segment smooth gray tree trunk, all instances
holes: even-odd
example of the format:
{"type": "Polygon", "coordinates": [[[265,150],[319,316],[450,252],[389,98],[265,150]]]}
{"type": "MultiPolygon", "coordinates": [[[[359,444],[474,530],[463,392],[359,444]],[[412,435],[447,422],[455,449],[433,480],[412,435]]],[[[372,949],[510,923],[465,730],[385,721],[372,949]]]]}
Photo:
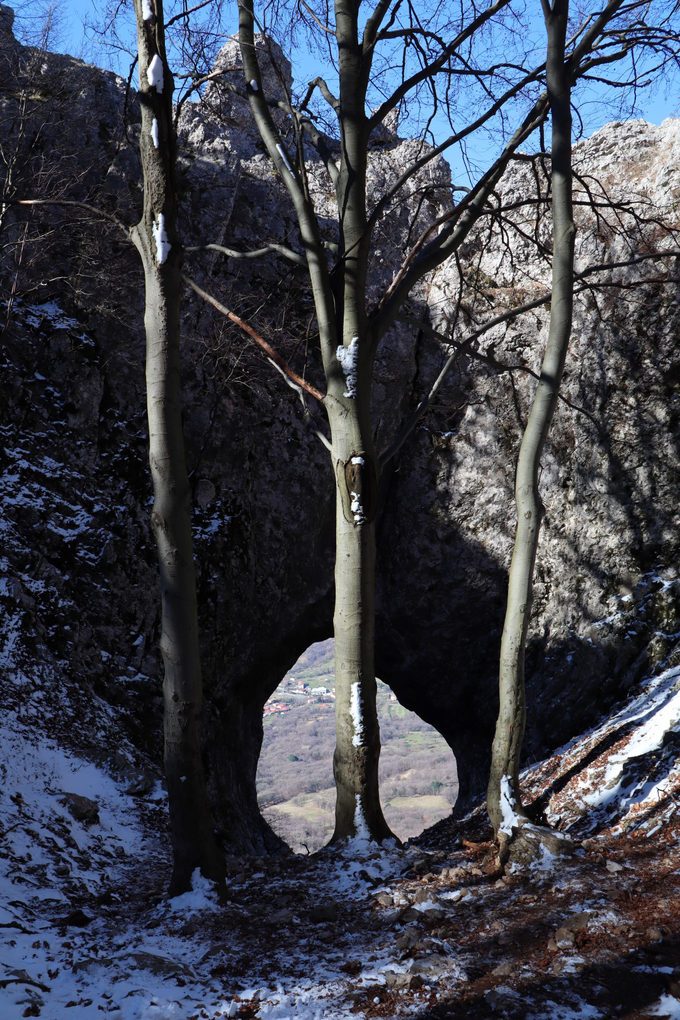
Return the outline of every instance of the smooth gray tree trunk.
{"type": "Polygon", "coordinates": [[[377,496],[378,463],[373,444],[370,416],[370,391],[375,342],[367,335],[365,293],[370,232],[366,230],[366,170],[368,131],[365,103],[368,66],[363,59],[358,27],[358,7],[349,0],[336,0],[335,15],[337,27],[340,77],[339,122],[342,139],[340,165],[335,174],[342,271],[331,281],[316,216],[306,188],[303,166],[294,169],[268,109],[256,54],[252,0],[243,0],[239,7],[239,35],[248,98],[259,132],[294,204],[312,284],[328,393],[324,401],[331,430],[331,455],[336,485],[336,598],[334,618],[336,701],[336,746],[333,763],[336,785],[336,822],[333,840],[357,835],[379,841],[392,836],[381,809],[378,790],[379,727],[377,718],[374,661],[375,572],[375,507],[377,496]]]}
{"type": "Polygon", "coordinates": [[[564,59],[569,0],[542,0],[548,41],[546,74],[552,124],[552,168],[551,177],[553,233],[552,297],[548,339],[539,381],[519,453],[515,485],[517,520],[515,543],[510,567],[505,621],[502,636],[499,672],[500,707],[493,744],[487,807],[496,835],[506,843],[519,831],[525,818],[521,805],[519,771],[526,712],[524,665],[526,642],[533,598],[533,576],[543,510],[538,484],[540,461],[557,402],[572,326],[574,247],[575,228],[573,219],[571,149],[571,75],[564,59]]]}
{"type": "Polygon", "coordinates": [[[347,398],[341,403],[327,399],[332,433],[336,491],[336,547],[334,633],[335,640],[336,746],[334,754],[334,774],[336,786],[336,811],[333,841],[355,837],[372,839],[379,842],[393,836],[384,818],[379,797],[378,770],[380,738],[376,704],[376,685],[374,661],[375,603],[375,522],[378,488],[378,466],[370,429],[370,417],[362,429],[360,406],[368,403],[367,388],[357,381],[357,398],[347,398]]]}
{"type": "Polygon", "coordinates": [[[132,231],[132,238],[141,257],[145,280],[146,375],[150,466],[154,492],[151,525],[157,547],[160,574],[162,621],[161,648],[164,666],[164,758],[169,804],[173,858],[171,896],[188,890],[195,869],[216,882],[223,883],[223,863],[214,835],[201,758],[201,727],[202,693],[196,587],[191,529],[191,492],[186,468],[181,416],[180,363],[180,306],[182,250],[176,232],[175,144],[172,117],[173,83],[165,57],[162,0],[151,0],[152,17],[145,20],[142,0],[135,0],[139,58],[140,98],[142,110],[141,157],[144,181],[144,207],[141,221],[132,231]]]}
{"type": "Polygon", "coordinates": [[[379,467],[373,443],[370,401],[375,344],[367,329],[366,286],[370,236],[367,229],[366,196],[368,130],[366,111],[367,68],[358,25],[358,5],[349,0],[335,0],[335,21],[338,45],[341,158],[336,188],[340,233],[339,263],[344,267],[336,286],[336,316],[341,344],[326,369],[328,387],[327,410],[331,430],[332,456],[336,487],[336,547],[334,632],[335,642],[336,718],[336,746],[334,756],[336,799],[334,841],[354,836],[380,841],[393,836],[385,820],[379,798],[378,769],[380,746],[374,659],[375,610],[375,528],[379,467]]]}

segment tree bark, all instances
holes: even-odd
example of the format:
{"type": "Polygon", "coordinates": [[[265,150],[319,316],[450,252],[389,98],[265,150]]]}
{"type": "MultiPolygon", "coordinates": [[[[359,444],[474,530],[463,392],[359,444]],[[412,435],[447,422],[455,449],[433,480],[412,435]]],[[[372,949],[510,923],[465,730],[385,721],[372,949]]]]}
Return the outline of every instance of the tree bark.
{"type": "MultiPolygon", "coordinates": [[[[334,773],[336,788],[336,809],[333,841],[356,837],[382,841],[393,836],[384,818],[379,797],[378,770],[380,739],[376,705],[376,685],[374,661],[375,607],[375,520],[378,484],[378,467],[369,427],[362,429],[358,408],[333,404],[335,411],[330,412],[336,485],[336,547],[334,633],[335,640],[336,746],[334,754],[334,773]]],[[[357,404],[355,398],[346,398],[345,403],[357,404]]]]}
{"type": "MultiPolygon", "coordinates": [[[[602,42],[606,28],[624,1],[610,0],[604,10],[584,23],[574,39],[569,70],[564,69],[568,0],[542,0],[548,35],[547,91],[539,94],[498,157],[435,231],[429,226],[405,254],[402,266],[369,315],[366,306],[367,270],[372,231],[385,208],[421,167],[441,151],[480,127],[543,77],[543,64],[531,69],[464,129],[405,169],[367,218],[366,175],[370,131],[387,113],[439,69],[504,4],[502,0],[466,21],[457,37],[442,46],[438,59],[404,79],[371,118],[366,115],[366,97],[382,20],[388,18],[391,3],[380,0],[359,31],[360,4],[353,0],[334,0],[334,43],[337,47],[338,99],[320,78],[311,83],[308,100],[317,85],[337,117],[340,137],[339,163],[325,146],[322,157],[336,191],[339,240],[335,265],[329,269],[309,191],[301,138],[309,114],[287,107],[298,143],[293,167],[263,94],[255,46],[253,0],[239,0],[239,33],[247,97],[263,142],[294,204],[312,285],[328,392],[324,401],[331,426],[337,507],[336,622],[337,741],[335,768],[338,797],[336,839],[357,831],[353,820],[359,796],[369,833],[380,839],[385,826],[377,799],[367,787],[379,746],[358,760],[358,725],[351,712],[361,706],[365,714],[362,725],[367,743],[378,738],[377,719],[367,720],[374,712],[373,618],[373,577],[374,550],[373,521],[352,516],[353,491],[345,475],[354,459],[362,458],[362,486],[377,481],[378,467],[372,447],[369,402],[373,360],[378,345],[417,283],[457,252],[489,205],[493,190],[521,145],[543,124],[551,107],[553,119],[554,266],[553,317],[543,373],[519,463],[517,496],[520,513],[501,672],[502,697],[491,790],[496,786],[496,821],[501,786],[511,783],[510,801],[517,801],[517,774],[524,722],[523,658],[531,601],[532,574],[542,510],[537,487],[538,464],[554,409],[570,329],[573,228],[571,209],[569,95],[572,77],[582,75],[590,68],[589,55],[602,42]],[[346,389],[343,371],[355,343],[358,367],[353,386],[346,389]]],[[[616,60],[628,52],[624,42],[616,60]]]]}
{"type": "Polygon", "coordinates": [[[367,328],[366,285],[370,233],[367,229],[366,194],[368,127],[366,112],[366,92],[370,63],[365,59],[358,29],[358,5],[349,0],[336,0],[335,13],[339,66],[339,123],[341,138],[341,160],[336,188],[340,230],[339,263],[342,267],[335,289],[338,333],[342,340],[333,360],[342,364],[327,371],[328,395],[326,402],[332,439],[332,454],[336,486],[336,545],[334,634],[335,638],[336,732],[334,771],[336,790],[336,816],[333,840],[357,837],[380,841],[393,836],[385,820],[379,798],[378,769],[380,738],[377,713],[374,657],[375,623],[375,521],[378,491],[379,464],[373,444],[370,403],[374,345],[367,328]]]}
{"type": "Polygon", "coordinates": [[[375,503],[377,495],[378,464],[373,444],[370,417],[370,391],[375,342],[367,333],[365,299],[370,232],[366,228],[366,173],[368,130],[365,102],[370,60],[363,57],[358,32],[358,6],[351,0],[335,0],[339,61],[340,93],[337,111],[341,136],[341,155],[336,187],[340,239],[337,272],[331,281],[316,216],[306,189],[304,166],[293,169],[267,105],[256,55],[252,0],[244,0],[239,6],[239,35],[248,100],[263,142],[294,204],[312,284],[328,393],[325,403],[331,429],[331,455],[336,483],[336,603],[335,607],[336,745],[334,764],[337,798],[334,840],[360,835],[380,841],[392,835],[381,811],[378,790],[379,727],[377,717],[374,663],[375,571],[375,503]]]}
{"type": "Polygon", "coordinates": [[[162,622],[161,649],[164,665],[164,761],[168,792],[173,858],[171,896],[187,890],[197,867],[207,878],[223,883],[223,862],[213,832],[201,756],[201,724],[202,694],[196,587],[191,530],[190,487],[186,467],[181,418],[180,366],[180,304],[182,251],[176,231],[175,143],[172,122],[173,81],[165,58],[162,0],[152,0],[150,5],[135,0],[138,39],[140,96],[142,110],[141,157],[144,181],[144,207],[141,221],[131,232],[143,265],[145,280],[146,375],[150,466],[154,492],[151,525],[157,547],[160,573],[162,622]],[[144,9],[151,7],[151,17],[144,18],[144,9]]]}
{"type": "Polygon", "coordinates": [[[516,538],[510,567],[506,614],[502,636],[499,673],[500,705],[492,751],[487,807],[496,835],[506,842],[519,830],[525,817],[521,804],[519,772],[526,713],[524,664],[527,634],[533,597],[533,576],[543,510],[538,484],[540,461],[557,402],[572,326],[575,228],[573,218],[571,152],[571,68],[564,62],[569,0],[542,0],[548,41],[546,75],[552,125],[552,170],[551,174],[553,231],[552,298],[548,340],[532,408],[520,448],[515,485],[517,516],[516,538]]]}
{"type": "Polygon", "coordinates": [[[225,851],[232,854],[262,856],[290,853],[288,846],[272,829],[261,813],[258,803],[256,783],[257,770],[263,735],[262,698],[259,693],[257,680],[253,677],[252,688],[257,695],[250,696],[241,691],[233,692],[228,701],[220,699],[220,710],[213,718],[206,720],[203,737],[209,797],[213,807],[214,823],[225,851]]]}

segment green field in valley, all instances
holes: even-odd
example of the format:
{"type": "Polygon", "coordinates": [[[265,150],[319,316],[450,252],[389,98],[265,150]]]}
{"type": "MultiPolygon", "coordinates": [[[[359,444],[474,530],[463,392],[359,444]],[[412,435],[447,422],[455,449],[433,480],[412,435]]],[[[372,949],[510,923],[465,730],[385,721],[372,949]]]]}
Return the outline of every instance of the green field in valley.
{"type": "MultiPolygon", "coordinates": [[[[258,798],[265,816],[275,830],[297,851],[313,850],[324,844],[332,833],[335,795],[333,786],[332,761],[335,740],[333,702],[312,703],[291,694],[292,686],[284,681],[271,700],[290,705],[291,711],[265,717],[264,739],[258,772],[258,798]]],[[[451,749],[440,734],[394,700],[388,687],[379,682],[377,701],[380,721],[382,750],[380,768],[381,797],[386,818],[394,832],[404,841],[449,814],[457,793],[456,765],[451,749]]],[[[310,648],[288,674],[287,680],[303,681],[311,686],[334,688],[332,641],[310,648]]]]}

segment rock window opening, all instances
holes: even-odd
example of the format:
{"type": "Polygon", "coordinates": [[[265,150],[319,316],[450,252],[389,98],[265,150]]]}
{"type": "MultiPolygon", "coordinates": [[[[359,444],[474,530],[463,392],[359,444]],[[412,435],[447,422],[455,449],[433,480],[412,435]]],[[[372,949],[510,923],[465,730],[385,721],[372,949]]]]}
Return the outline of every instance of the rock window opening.
{"type": "MultiPolygon", "coordinates": [[[[297,853],[314,852],[326,843],[333,833],[335,798],[332,764],[335,743],[333,639],[311,645],[285,677],[264,706],[264,736],[257,777],[258,798],[262,812],[271,826],[297,853]]],[[[458,792],[456,764],[451,749],[439,733],[413,713],[401,706],[388,686],[378,681],[377,701],[381,732],[380,788],[382,805],[389,826],[403,840],[411,838],[450,814],[458,792]]]]}

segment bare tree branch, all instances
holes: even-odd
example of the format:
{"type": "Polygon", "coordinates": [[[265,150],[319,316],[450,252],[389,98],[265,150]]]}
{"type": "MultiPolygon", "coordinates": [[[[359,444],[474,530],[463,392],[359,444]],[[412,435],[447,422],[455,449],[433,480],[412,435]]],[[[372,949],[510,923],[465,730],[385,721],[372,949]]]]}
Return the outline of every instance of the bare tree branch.
{"type": "MultiPolygon", "coordinates": [[[[548,112],[547,93],[543,93],[536,101],[492,167],[481,178],[449,216],[445,226],[442,220],[427,229],[408,254],[395,278],[371,316],[371,329],[376,345],[398,313],[413,288],[426,274],[439,265],[458,248],[482,213],[486,202],[518,147],[544,122],[548,112]],[[438,235],[428,241],[438,226],[443,226],[438,235]]],[[[592,48],[597,45],[605,28],[623,6],[623,0],[609,0],[608,4],[584,34],[568,59],[572,82],[578,78],[592,48]]]]}
{"type": "Polygon", "coordinates": [[[324,366],[329,369],[334,362],[337,345],[337,326],[332,288],[318,222],[313,205],[293,171],[283,146],[281,136],[274,122],[262,92],[262,79],[255,45],[253,0],[239,0],[239,37],[246,80],[250,83],[248,87],[248,99],[253,117],[267,150],[279,173],[293,202],[306,255],[315,302],[324,366]]]}
{"type": "MultiPolygon", "coordinates": [[[[495,368],[506,370],[521,370],[539,379],[539,375],[526,366],[509,366],[473,349],[472,344],[484,334],[499,325],[510,322],[520,315],[547,304],[552,299],[552,291],[547,291],[535,299],[502,312],[477,328],[462,342],[448,337],[416,317],[406,313],[397,315],[398,320],[417,327],[421,331],[456,349],[449,357],[426,395],[406,421],[393,441],[380,455],[381,466],[387,463],[402,447],[428,409],[450,370],[459,358],[464,355],[489,363],[495,368]]],[[[595,264],[575,274],[575,280],[582,280],[594,274],[611,272],[616,269],[631,267],[647,261],[668,258],[680,258],[680,251],[647,253],[627,260],[595,264]]],[[[605,280],[603,284],[585,285],[574,289],[575,295],[588,291],[593,287],[628,286],[605,280]]],[[[562,397],[566,403],[590,417],[590,413],[562,397]]],[[[635,286],[649,282],[672,284],[678,282],[672,279],[661,281],[641,281],[635,286]]]]}
{"type": "Polygon", "coordinates": [[[333,37],[336,35],[335,30],[329,28],[325,25],[323,23],[308,4],[303,0],[298,0],[298,3],[303,6],[313,20],[324,32],[333,37]]]}
{"type": "Polygon", "coordinates": [[[427,79],[435,76],[445,65],[448,59],[490,19],[508,4],[511,0],[497,0],[485,11],[477,15],[445,48],[437,59],[403,81],[393,93],[375,112],[372,116],[369,123],[372,128],[383,121],[386,115],[419,84],[427,79]]]}
{"type": "Polygon", "coordinates": [[[14,204],[24,206],[40,206],[47,205],[73,207],[79,208],[88,211],[94,215],[111,223],[126,234],[126,238],[130,238],[130,228],[113,215],[95,206],[85,202],[62,199],[23,199],[9,204],[14,204]]]}
{"type": "Polygon", "coordinates": [[[499,99],[474,121],[455,134],[450,136],[438,145],[428,151],[404,171],[379,199],[368,220],[369,229],[371,229],[393,198],[403,187],[408,180],[424,166],[446,150],[462,141],[485,124],[489,120],[508,102],[513,98],[524,88],[539,78],[545,66],[541,65],[505,92],[499,99]]]}
{"type": "Polygon", "coordinates": [[[277,362],[271,358],[268,358],[269,362],[282,377],[289,387],[298,393],[302,405],[305,418],[311,426],[317,437],[328,451],[332,452],[332,446],[329,440],[323,432],[319,428],[305,400],[303,388],[291,378],[277,362]]]}
{"type": "MultiPolygon", "coordinates": [[[[453,365],[464,354],[470,351],[472,344],[482,335],[496,326],[509,321],[522,313],[545,304],[550,299],[551,293],[547,292],[534,300],[500,314],[475,330],[461,343],[457,344],[455,351],[449,357],[428,392],[404,424],[393,441],[380,455],[381,468],[399,451],[414,430],[417,424],[429,407],[453,365]]],[[[424,331],[429,332],[431,329],[414,317],[399,314],[398,318],[419,327],[425,326],[424,331]]],[[[447,339],[448,345],[453,342],[447,339]]]]}
{"type": "MultiPolygon", "coordinates": [[[[373,47],[378,36],[380,26],[388,11],[392,0],[379,0],[379,1],[373,13],[367,20],[364,30],[362,44],[364,55],[373,47]]],[[[394,19],[401,4],[402,0],[397,0],[393,10],[390,24],[393,23],[394,19]]]]}
{"type": "Polygon", "coordinates": [[[165,29],[167,32],[167,29],[177,22],[184,19],[188,19],[190,15],[214,2],[211,0],[201,0],[203,1],[190,8],[186,9],[169,19],[165,24],[165,29]]]}
{"type": "Polygon", "coordinates": [[[307,262],[305,257],[283,245],[272,243],[262,248],[244,252],[239,251],[214,243],[185,247],[185,252],[210,251],[216,251],[235,259],[253,259],[265,256],[271,253],[276,253],[302,267],[307,268],[307,262]]]}
{"type": "Polygon", "coordinates": [[[277,365],[279,369],[297,385],[315,399],[322,403],[325,399],[324,395],[292,369],[281,355],[252,327],[241,318],[204,290],[192,279],[183,274],[182,280],[207,302],[237,325],[245,332],[266,352],[268,359],[277,365]]]}

